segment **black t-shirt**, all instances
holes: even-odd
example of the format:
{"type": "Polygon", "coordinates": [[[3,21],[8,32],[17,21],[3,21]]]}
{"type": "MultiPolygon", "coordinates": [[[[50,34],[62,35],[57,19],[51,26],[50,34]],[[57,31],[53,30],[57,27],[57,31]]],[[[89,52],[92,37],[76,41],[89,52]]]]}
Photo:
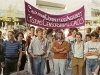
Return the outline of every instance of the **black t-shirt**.
{"type": "Polygon", "coordinates": [[[26,51],[25,50],[26,44],[25,46],[26,42],[25,40],[22,40],[22,44],[21,45],[22,51],[26,51]]]}

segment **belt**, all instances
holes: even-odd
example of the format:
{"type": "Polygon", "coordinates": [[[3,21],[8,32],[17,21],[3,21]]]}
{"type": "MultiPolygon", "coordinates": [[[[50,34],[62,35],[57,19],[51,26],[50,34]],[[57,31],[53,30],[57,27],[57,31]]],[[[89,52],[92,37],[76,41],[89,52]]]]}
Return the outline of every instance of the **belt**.
{"type": "Polygon", "coordinates": [[[82,59],[84,58],[77,57],[73,57],[78,59],[82,59]]]}
{"type": "Polygon", "coordinates": [[[46,54],[41,54],[43,55],[33,55],[36,56],[44,56],[46,54]]]}
{"type": "Polygon", "coordinates": [[[15,60],[19,58],[17,57],[4,57],[11,60],[15,60]]]}

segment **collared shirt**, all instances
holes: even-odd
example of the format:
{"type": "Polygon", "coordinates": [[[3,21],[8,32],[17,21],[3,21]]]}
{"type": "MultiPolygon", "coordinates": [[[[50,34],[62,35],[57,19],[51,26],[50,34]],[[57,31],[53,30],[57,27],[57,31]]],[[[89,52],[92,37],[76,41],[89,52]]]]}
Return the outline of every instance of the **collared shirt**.
{"type": "Polygon", "coordinates": [[[50,48],[48,42],[49,41],[45,38],[43,38],[41,42],[38,38],[37,36],[35,39],[31,41],[28,51],[33,53],[34,55],[38,55],[47,54],[45,53],[50,52],[50,48]]]}
{"type": "Polygon", "coordinates": [[[11,42],[8,40],[7,40],[3,42],[3,47],[4,45],[6,57],[18,57],[19,56],[19,52],[18,54],[19,50],[21,50],[21,45],[19,41],[15,40],[12,42],[11,42]]]}
{"type": "MultiPolygon", "coordinates": [[[[100,53],[100,42],[95,42],[89,41],[85,43],[85,47],[84,54],[85,54],[89,51],[94,51],[94,52],[98,50],[100,53]]],[[[95,55],[91,55],[93,56],[86,56],[87,59],[97,59],[99,57],[95,55]]]]}
{"type": "Polygon", "coordinates": [[[74,55],[74,57],[81,58],[85,57],[84,56],[84,44],[82,40],[79,44],[76,42],[72,45],[72,51],[74,55]]]}

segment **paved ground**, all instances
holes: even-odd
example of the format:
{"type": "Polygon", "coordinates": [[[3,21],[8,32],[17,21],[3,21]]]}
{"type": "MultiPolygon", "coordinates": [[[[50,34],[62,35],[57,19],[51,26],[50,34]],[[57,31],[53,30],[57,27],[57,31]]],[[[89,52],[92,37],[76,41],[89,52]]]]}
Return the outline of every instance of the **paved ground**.
{"type": "MultiPolygon", "coordinates": [[[[44,70],[45,74],[46,75],[55,75],[54,72],[52,61],[50,61],[50,65],[51,71],[49,74],[46,74],[46,69],[45,67],[45,72],[44,70]]],[[[30,64],[29,60],[26,64],[25,69],[25,71],[29,71],[31,74],[30,64]]],[[[71,75],[71,69],[70,68],[66,71],[66,75],[71,75]]],[[[1,73],[1,75],[2,75],[2,74],[1,73]]]]}
{"type": "MultiPolygon", "coordinates": [[[[46,67],[45,70],[45,75],[55,75],[54,72],[52,61],[50,61],[50,65],[51,71],[49,74],[46,74],[46,67]]],[[[29,70],[27,71],[31,72],[29,60],[26,65],[26,66],[25,70],[29,70]]],[[[66,71],[66,75],[71,75],[71,68],[70,68],[66,71]]]]}

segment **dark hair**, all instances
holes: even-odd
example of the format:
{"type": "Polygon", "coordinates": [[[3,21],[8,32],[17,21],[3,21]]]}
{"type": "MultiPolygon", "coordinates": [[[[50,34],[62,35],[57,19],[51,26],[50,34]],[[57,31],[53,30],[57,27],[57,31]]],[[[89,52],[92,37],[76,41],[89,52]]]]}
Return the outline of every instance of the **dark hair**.
{"type": "Polygon", "coordinates": [[[9,34],[9,32],[12,33],[14,36],[15,34],[15,32],[13,31],[8,31],[9,34]]]}
{"type": "Polygon", "coordinates": [[[85,38],[86,37],[92,38],[91,37],[91,35],[90,34],[86,34],[85,38]]]}
{"type": "Polygon", "coordinates": [[[90,30],[91,33],[91,28],[86,28],[90,30]]]}
{"type": "Polygon", "coordinates": [[[18,30],[13,30],[15,34],[19,32],[18,30]]]}
{"type": "Polygon", "coordinates": [[[34,28],[36,27],[32,26],[28,29],[31,30],[31,28],[36,29],[34,28]]]}
{"type": "Polygon", "coordinates": [[[82,39],[82,34],[79,32],[77,32],[76,35],[80,35],[82,39]]]}
{"type": "Polygon", "coordinates": [[[1,34],[3,32],[1,31],[0,31],[1,34]]]}
{"type": "Polygon", "coordinates": [[[24,34],[22,32],[18,32],[17,34],[16,32],[15,38],[18,39],[18,36],[21,34],[24,39],[24,34]]]}
{"type": "Polygon", "coordinates": [[[71,31],[72,33],[75,29],[76,32],[78,32],[78,29],[76,28],[72,28],[71,31]]]}
{"type": "Polygon", "coordinates": [[[39,32],[37,31],[42,31],[43,33],[43,29],[41,28],[37,28],[36,31],[37,34],[39,32]]]}
{"type": "Polygon", "coordinates": [[[47,32],[47,36],[48,34],[53,32],[53,29],[48,29],[47,32]]]}
{"type": "Polygon", "coordinates": [[[59,30],[57,33],[62,33],[63,35],[63,32],[59,30]]]}
{"type": "Polygon", "coordinates": [[[94,37],[95,35],[96,39],[100,36],[99,35],[98,33],[94,31],[94,32],[91,33],[91,38],[93,36],[94,37]]]}
{"type": "Polygon", "coordinates": [[[100,30],[100,26],[98,26],[99,31],[100,30]]]}

